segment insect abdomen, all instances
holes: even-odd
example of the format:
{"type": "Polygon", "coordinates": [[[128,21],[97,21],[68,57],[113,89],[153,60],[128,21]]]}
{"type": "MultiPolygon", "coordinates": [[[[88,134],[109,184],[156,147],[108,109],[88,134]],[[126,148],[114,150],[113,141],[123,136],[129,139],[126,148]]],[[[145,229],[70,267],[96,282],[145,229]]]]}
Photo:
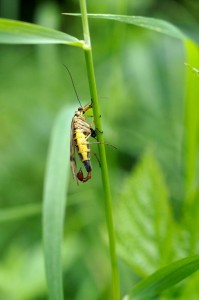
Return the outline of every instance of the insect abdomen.
{"type": "Polygon", "coordinates": [[[85,167],[87,172],[91,172],[92,170],[91,164],[90,160],[86,160],[84,161],[83,162],[83,163],[85,167]]]}
{"type": "Polygon", "coordinates": [[[76,129],[74,135],[75,136],[74,139],[75,145],[77,149],[77,151],[82,162],[90,160],[90,149],[89,144],[84,133],[81,129],[76,129]]]}

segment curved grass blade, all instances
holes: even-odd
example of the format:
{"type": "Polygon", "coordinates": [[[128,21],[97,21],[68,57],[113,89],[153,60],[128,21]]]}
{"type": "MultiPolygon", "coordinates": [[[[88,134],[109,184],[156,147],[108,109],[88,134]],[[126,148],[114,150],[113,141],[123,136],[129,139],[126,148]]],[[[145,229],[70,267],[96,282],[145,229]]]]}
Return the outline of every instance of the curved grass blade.
{"type": "Polygon", "coordinates": [[[167,266],[154,273],[150,276],[143,280],[134,287],[129,296],[124,297],[129,300],[131,299],[134,300],[154,299],[154,297],[158,295],[165,290],[171,287],[192,274],[199,269],[199,255],[189,257],[182,259],[167,266]]]}
{"type": "Polygon", "coordinates": [[[49,28],[41,26],[34,24],[18,21],[6,19],[0,19],[0,43],[5,44],[65,44],[73,46],[83,47],[83,42],[74,37],[59,31],[49,28]]]}
{"type": "MultiPolygon", "coordinates": [[[[105,19],[118,21],[124,23],[135,25],[141,27],[147,28],[147,29],[159,32],[182,40],[187,39],[186,35],[176,27],[172,24],[166,21],[159,19],[152,18],[139,16],[116,15],[110,14],[88,14],[88,17],[91,18],[105,19]]],[[[66,15],[76,16],[80,16],[80,14],[75,14],[63,13],[66,15]]]]}
{"type": "Polygon", "coordinates": [[[70,140],[70,128],[71,120],[74,110],[65,108],[59,115],[54,126],[50,143],[44,187],[43,203],[43,239],[44,243],[45,265],[47,282],[49,293],[49,299],[58,300],[64,299],[63,294],[62,271],[61,248],[63,231],[64,215],[66,200],[66,193],[69,174],[70,140]]]}

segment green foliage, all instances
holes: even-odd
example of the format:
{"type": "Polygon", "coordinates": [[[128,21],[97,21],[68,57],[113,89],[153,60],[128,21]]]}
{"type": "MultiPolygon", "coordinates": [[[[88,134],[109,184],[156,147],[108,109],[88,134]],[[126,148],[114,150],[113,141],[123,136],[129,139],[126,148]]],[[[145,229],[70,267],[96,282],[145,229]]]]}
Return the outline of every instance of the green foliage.
{"type": "MultiPolygon", "coordinates": [[[[110,177],[106,171],[103,177],[106,193],[110,194],[109,179],[114,197],[114,218],[116,227],[118,258],[121,268],[121,291],[129,299],[198,299],[198,256],[199,246],[198,219],[198,129],[198,76],[199,62],[197,45],[189,40],[196,40],[191,34],[161,19],[133,16],[127,16],[123,2],[123,15],[93,14],[88,17],[105,19],[102,23],[91,21],[91,29],[99,96],[97,94],[91,50],[85,28],[83,41],[65,33],[37,25],[5,19],[0,19],[0,42],[4,44],[64,44],[85,49],[89,84],[92,98],[100,98],[101,112],[94,103],[95,126],[104,132],[105,142],[115,145],[118,150],[107,149],[110,177]],[[155,36],[137,26],[164,34],[155,36]],[[186,50],[186,59],[183,52],[182,41],[186,50]],[[122,26],[122,23],[136,26],[122,26]]],[[[4,45],[0,50],[2,103],[0,143],[4,152],[0,156],[1,171],[0,176],[0,189],[4,210],[0,213],[1,231],[0,249],[2,253],[0,265],[0,299],[46,299],[47,295],[52,299],[111,299],[110,274],[107,250],[103,237],[107,234],[104,229],[104,199],[99,179],[99,166],[93,161],[92,180],[77,187],[75,182],[69,182],[69,148],[70,124],[75,108],[62,110],[64,101],[75,101],[73,91],[69,91],[67,79],[59,66],[63,63],[70,64],[81,94],[88,104],[90,98],[83,69],[84,61],[78,50],[64,49],[55,45],[42,48],[11,48],[4,45]],[[44,250],[47,284],[45,288],[42,263],[40,227],[41,189],[50,128],[56,114],[60,110],[53,132],[49,148],[44,188],[43,225],[44,250]],[[67,217],[64,221],[67,193],[67,217]],[[10,280],[16,283],[10,290],[10,280]],[[19,281],[19,271],[23,275],[19,281]],[[31,204],[25,206],[27,200],[31,204]],[[64,275],[62,280],[62,267],[64,275]]],[[[112,211],[110,197],[105,209],[108,222],[111,250],[110,250],[114,281],[115,300],[118,296],[117,265],[114,255],[115,242],[111,216],[112,211]]],[[[106,158],[104,148],[101,144],[100,151],[103,172],[106,158]]],[[[73,19],[71,23],[74,31],[77,25],[73,19]]],[[[104,138],[98,133],[101,142],[104,138]]],[[[93,153],[95,145],[91,145],[93,153]]]]}
{"type": "MultiPolygon", "coordinates": [[[[118,21],[124,23],[130,24],[149,29],[150,30],[156,31],[160,33],[164,34],[183,40],[186,38],[186,35],[184,34],[177,28],[173,25],[166,21],[157,19],[144,17],[136,16],[115,15],[109,14],[88,14],[88,17],[92,18],[103,19],[113,20],[118,21]]],[[[78,14],[72,14],[66,13],[66,15],[77,16],[81,16],[78,14]]]]}
{"type": "Polygon", "coordinates": [[[13,245],[13,246],[8,252],[3,262],[1,262],[0,275],[0,294],[2,299],[13,299],[17,300],[36,299],[40,299],[45,293],[45,286],[44,273],[43,258],[41,246],[35,246],[27,251],[26,247],[13,245]],[[12,281],[12,289],[9,287],[12,281]]]}
{"type": "Polygon", "coordinates": [[[155,273],[144,280],[135,287],[130,294],[129,299],[153,299],[163,291],[168,288],[177,283],[183,279],[191,275],[191,274],[199,269],[199,255],[195,256],[189,257],[169,265],[168,267],[163,268],[159,271],[155,272],[155,273]]]}
{"type": "Polygon", "coordinates": [[[62,276],[62,270],[61,247],[63,231],[64,215],[65,208],[67,183],[69,180],[69,158],[67,161],[65,157],[70,157],[70,134],[66,136],[66,132],[70,132],[71,119],[73,114],[73,110],[67,108],[62,111],[58,117],[52,134],[51,142],[49,148],[49,154],[44,186],[44,194],[43,225],[44,248],[47,282],[49,291],[49,299],[64,299],[63,295],[62,276]]]}
{"type": "Polygon", "coordinates": [[[5,44],[65,44],[82,47],[82,42],[75,38],[67,34],[48,28],[33,24],[11,20],[4,19],[0,19],[0,43],[5,44]]]}
{"type": "MultiPolygon", "coordinates": [[[[149,300],[160,293],[187,277],[198,269],[198,256],[190,257],[177,261],[176,263],[170,264],[172,260],[197,252],[198,246],[192,251],[188,248],[191,244],[186,241],[197,235],[194,241],[198,243],[198,235],[197,226],[195,226],[194,231],[190,232],[189,228],[193,222],[184,224],[184,220],[177,228],[171,212],[168,194],[161,170],[150,151],[144,157],[142,161],[123,184],[123,187],[118,198],[115,214],[117,237],[118,253],[125,262],[138,274],[144,278],[130,293],[129,299],[146,299],[146,294],[149,300]],[[158,268],[159,271],[155,272],[158,268]]],[[[190,220],[193,216],[193,211],[188,211],[185,216],[190,220]]],[[[168,299],[173,297],[171,292],[168,299]]],[[[197,212],[199,208],[194,208],[197,212]]]]}
{"type": "MultiPolygon", "coordinates": [[[[185,125],[185,134],[186,138],[185,153],[185,160],[186,164],[185,168],[186,172],[186,197],[187,197],[186,201],[193,203],[195,202],[195,195],[196,191],[195,188],[197,184],[198,180],[197,158],[198,158],[199,143],[198,139],[199,133],[199,119],[198,121],[199,109],[198,98],[197,96],[199,92],[199,87],[198,83],[199,79],[197,75],[193,73],[190,69],[187,69],[186,78],[186,87],[187,85],[186,94],[186,98],[185,107],[186,111],[185,118],[186,116],[185,125]]],[[[186,41],[187,63],[192,66],[197,66],[199,62],[198,52],[198,48],[195,44],[190,41],[186,41]]]]}
{"type": "Polygon", "coordinates": [[[7,222],[14,221],[18,219],[23,219],[27,217],[32,216],[39,214],[41,214],[41,205],[39,204],[32,204],[28,205],[15,208],[3,209],[2,209],[0,213],[0,223],[3,222],[7,222]]]}
{"type": "Polygon", "coordinates": [[[141,275],[145,277],[170,261],[171,241],[171,235],[173,223],[172,221],[168,198],[168,195],[161,171],[157,163],[151,154],[147,154],[143,159],[143,160],[127,179],[124,183],[120,194],[118,198],[118,205],[116,206],[115,217],[118,242],[118,250],[121,257],[141,275]]]}

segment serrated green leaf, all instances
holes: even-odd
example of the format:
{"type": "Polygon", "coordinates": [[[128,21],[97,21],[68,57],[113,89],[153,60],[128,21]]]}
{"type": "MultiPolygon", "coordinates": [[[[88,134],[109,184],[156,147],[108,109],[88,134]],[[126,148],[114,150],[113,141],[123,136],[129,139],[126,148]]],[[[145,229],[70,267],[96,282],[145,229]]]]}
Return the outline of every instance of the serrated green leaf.
{"type": "Polygon", "coordinates": [[[45,27],[34,24],[6,19],[0,19],[0,43],[5,44],[64,44],[81,47],[83,46],[83,42],[74,37],[59,31],[55,30],[45,27]]]}
{"type": "Polygon", "coordinates": [[[49,293],[49,299],[58,300],[64,299],[63,294],[62,271],[61,249],[63,230],[64,214],[66,202],[66,193],[69,174],[70,142],[70,129],[71,121],[74,110],[70,108],[66,108],[59,114],[54,127],[50,143],[44,187],[43,203],[44,201],[43,210],[43,235],[44,245],[45,263],[46,275],[49,293]]]}
{"type": "Polygon", "coordinates": [[[182,280],[186,278],[199,269],[199,255],[189,257],[178,261],[171,264],[170,265],[159,270],[147,278],[143,280],[138,284],[134,287],[130,294],[125,298],[131,300],[137,300],[154,299],[154,297],[159,295],[160,293],[176,284],[182,280]]]}
{"type": "Polygon", "coordinates": [[[170,254],[170,245],[171,247],[170,235],[172,223],[168,201],[167,192],[163,178],[159,166],[153,157],[150,153],[145,156],[143,160],[126,180],[123,185],[123,188],[119,197],[115,213],[116,230],[118,243],[117,247],[119,255],[137,272],[141,275],[144,276],[151,273],[167,262],[170,254]]]}
{"type": "MultiPolygon", "coordinates": [[[[135,25],[141,27],[147,28],[147,29],[155,31],[183,40],[187,39],[187,37],[185,34],[172,24],[168,22],[163,20],[146,17],[138,16],[117,15],[109,14],[88,14],[89,19],[90,18],[105,19],[118,21],[124,23],[135,25]]],[[[80,16],[80,14],[76,14],[64,13],[66,15],[76,16],[80,16]]]]}

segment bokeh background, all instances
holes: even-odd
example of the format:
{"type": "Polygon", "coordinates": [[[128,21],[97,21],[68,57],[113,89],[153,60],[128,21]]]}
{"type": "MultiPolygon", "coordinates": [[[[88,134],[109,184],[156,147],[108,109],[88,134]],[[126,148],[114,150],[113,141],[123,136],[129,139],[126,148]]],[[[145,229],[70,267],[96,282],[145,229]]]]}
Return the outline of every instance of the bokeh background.
{"type": "MultiPolygon", "coordinates": [[[[83,51],[78,48],[59,45],[26,46],[0,45],[0,52],[0,219],[0,299],[19,300],[47,299],[47,290],[45,281],[42,248],[41,211],[44,174],[50,134],[56,115],[65,104],[79,105],[75,96],[69,76],[64,68],[63,63],[67,65],[70,70],[83,105],[90,102],[90,98],[83,51]]],[[[117,147],[117,151],[107,147],[111,187],[115,199],[122,188],[123,181],[139,162],[145,152],[150,150],[161,167],[168,190],[171,207],[177,221],[180,216],[181,206],[184,198],[183,171],[184,116],[185,54],[182,42],[145,29],[105,20],[97,20],[91,19],[90,26],[97,83],[100,101],[105,141],[117,147]]],[[[99,164],[93,156],[93,177],[91,181],[78,187],[71,177],[64,233],[63,255],[64,271],[64,283],[66,299],[108,299],[110,274],[108,252],[104,236],[105,219],[103,206],[99,164]]],[[[199,25],[199,2],[195,0],[168,0],[164,1],[152,0],[108,0],[92,1],[88,0],[88,11],[95,13],[108,13],[146,16],[163,19],[171,22],[198,40],[199,25]]],[[[0,0],[0,17],[35,23],[60,30],[82,39],[81,19],[62,15],[61,12],[79,12],[79,1],[48,1],[0,0]]],[[[125,263],[120,262],[124,289],[133,286],[129,276],[132,272],[125,263]]],[[[97,147],[93,145],[93,152],[97,152],[97,147]]]]}

